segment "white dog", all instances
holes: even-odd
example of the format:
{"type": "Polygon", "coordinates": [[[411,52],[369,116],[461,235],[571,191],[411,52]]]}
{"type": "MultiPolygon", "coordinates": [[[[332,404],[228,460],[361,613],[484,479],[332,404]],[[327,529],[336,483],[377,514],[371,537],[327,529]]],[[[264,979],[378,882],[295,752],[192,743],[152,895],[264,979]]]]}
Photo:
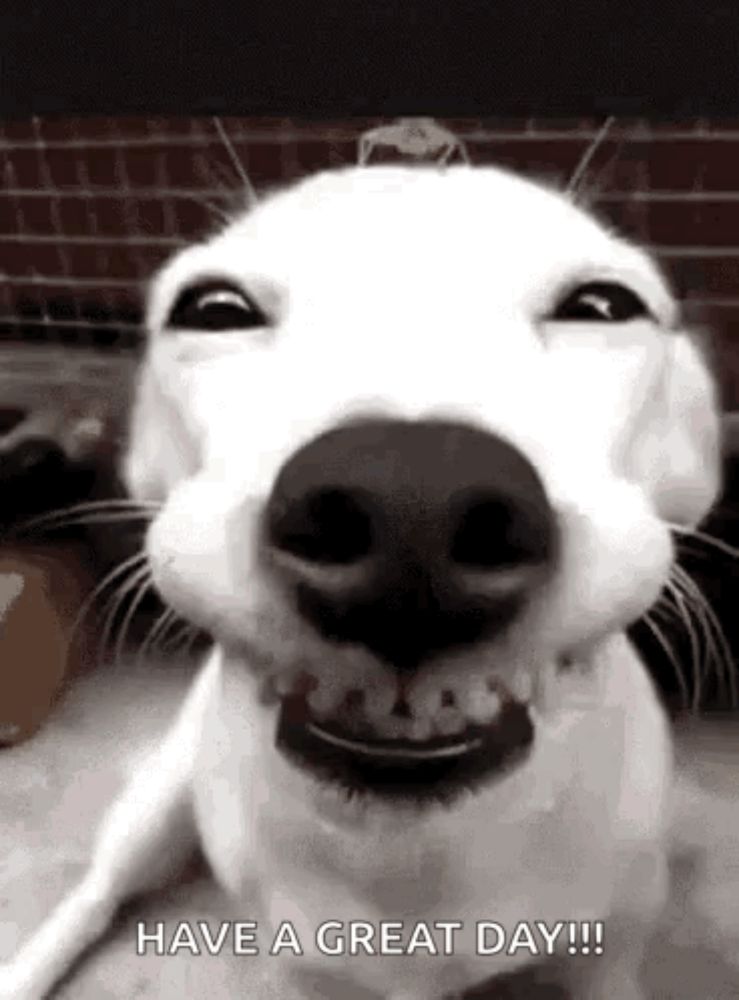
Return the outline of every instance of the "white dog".
{"type": "Polygon", "coordinates": [[[268,928],[290,920],[306,951],[298,961],[273,959],[275,997],[302,997],[319,976],[325,997],[430,1000],[452,997],[534,960],[527,951],[481,956],[465,937],[451,955],[326,957],[313,941],[323,921],[484,921],[603,920],[605,954],[561,963],[573,998],[637,1000],[641,941],[665,900],[664,828],[671,780],[668,726],[644,668],[623,631],[656,600],[673,560],[670,525],[693,525],[706,513],[718,489],[718,422],[712,381],[659,272],[644,252],[612,234],[563,195],[495,168],[372,168],[323,173],[274,196],[217,235],[178,254],[154,281],[148,312],[150,339],[133,416],[127,475],[134,498],[162,503],[146,541],[155,584],[177,612],[211,632],[217,643],[172,729],[104,822],[88,875],[3,971],[4,997],[41,998],[107,925],[122,899],[160,884],[199,840],[220,884],[268,928]]]}

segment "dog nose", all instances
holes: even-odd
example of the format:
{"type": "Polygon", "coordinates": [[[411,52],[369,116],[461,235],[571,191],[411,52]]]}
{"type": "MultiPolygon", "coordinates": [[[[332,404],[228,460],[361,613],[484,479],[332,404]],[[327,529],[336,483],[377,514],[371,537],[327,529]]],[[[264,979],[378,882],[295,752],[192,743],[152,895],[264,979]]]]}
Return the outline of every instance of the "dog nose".
{"type": "Polygon", "coordinates": [[[540,479],[527,457],[502,438],[465,424],[442,421],[377,420],[343,425],[322,434],[298,450],[280,470],[265,511],[265,547],[277,575],[305,620],[327,640],[362,645],[400,671],[412,671],[435,654],[497,634],[513,622],[544,574],[552,567],[556,553],[556,520],[540,479]]]}

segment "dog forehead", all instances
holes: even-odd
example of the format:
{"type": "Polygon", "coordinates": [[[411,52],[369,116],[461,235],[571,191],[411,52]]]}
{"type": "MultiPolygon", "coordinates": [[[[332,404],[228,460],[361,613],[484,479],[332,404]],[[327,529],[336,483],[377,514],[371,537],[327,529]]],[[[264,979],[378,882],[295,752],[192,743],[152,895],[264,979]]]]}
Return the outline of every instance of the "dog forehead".
{"type": "Polygon", "coordinates": [[[533,240],[561,239],[563,225],[572,228],[580,240],[602,242],[609,238],[601,226],[560,193],[498,168],[472,168],[465,166],[442,170],[427,167],[385,168],[358,168],[318,174],[271,197],[261,208],[235,222],[226,236],[259,240],[266,244],[278,243],[282,254],[306,246],[345,253],[347,238],[355,245],[367,240],[380,242],[388,251],[411,244],[432,248],[436,254],[455,253],[455,239],[472,240],[483,234],[491,248],[525,245],[531,250],[533,240]]]}
{"type": "Polygon", "coordinates": [[[409,216],[417,213],[431,221],[436,213],[440,215],[473,212],[475,217],[487,205],[502,217],[516,215],[523,203],[530,210],[533,205],[540,211],[571,212],[575,217],[582,214],[564,194],[535,181],[499,167],[471,167],[466,165],[455,167],[412,166],[400,167],[355,167],[317,173],[274,193],[253,216],[290,212],[290,218],[303,213],[308,221],[316,209],[322,215],[336,212],[337,220],[348,221],[347,212],[351,215],[351,223],[364,216],[369,225],[378,212],[402,213],[409,216]]]}

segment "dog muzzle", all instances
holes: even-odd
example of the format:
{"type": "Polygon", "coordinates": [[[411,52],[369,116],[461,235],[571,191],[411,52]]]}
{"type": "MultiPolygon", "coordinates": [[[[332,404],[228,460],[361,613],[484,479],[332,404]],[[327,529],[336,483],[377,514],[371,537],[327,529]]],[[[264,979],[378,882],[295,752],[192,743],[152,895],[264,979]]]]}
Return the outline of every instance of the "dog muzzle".
{"type": "Polygon", "coordinates": [[[320,708],[318,692],[291,689],[283,698],[276,743],[287,756],[330,781],[384,796],[447,797],[452,791],[484,780],[523,756],[534,738],[529,708],[498,677],[482,688],[475,704],[456,705],[450,692],[442,692],[439,711],[417,718],[403,693],[436,657],[454,651],[469,650],[498,636],[516,621],[556,562],[557,536],[555,517],[539,477],[527,459],[509,443],[474,427],[441,421],[414,422],[375,420],[343,425],[313,440],[293,455],[278,476],[263,518],[266,563],[283,595],[326,646],[326,661],[335,645],[356,646],[377,659],[397,679],[392,701],[379,713],[365,690],[349,690],[338,705],[320,708]]]}

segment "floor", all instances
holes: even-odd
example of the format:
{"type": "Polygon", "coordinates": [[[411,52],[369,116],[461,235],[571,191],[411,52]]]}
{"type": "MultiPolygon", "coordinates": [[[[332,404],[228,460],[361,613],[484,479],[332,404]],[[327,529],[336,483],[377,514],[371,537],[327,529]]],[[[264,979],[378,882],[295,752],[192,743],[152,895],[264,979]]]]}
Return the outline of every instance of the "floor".
{"type": "MultiPolygon", "coordinates": [[[[108,669],[78,682],[41,733],[22,746],[0,752],[0,959],[7,957],[83,871],[98,820],[136,760],[166,724],[185,690],[193,667],[149,664],[108,669]]],[[[677,731],[678,756],[686,790],[675,826],[678,848],[674,864],[672,899],[661,929],[649,946],[643,974],[651,1000],[726,1000],[739,997],[739,720],[684,724],[677,731]]],[[[233,915],[205,872],[129,910],[99,948],[95,949],[57,993],[57,1000],[131,1000],[156,997],[165,1000],[207,996],[213,1000],[253,997],[267,972],[262,958],[238,957],[135,955],[135,920],[204,921],[214,924],[233,915]]],[[[534,998],[528,989],[521,996],[534,998]]]]}

